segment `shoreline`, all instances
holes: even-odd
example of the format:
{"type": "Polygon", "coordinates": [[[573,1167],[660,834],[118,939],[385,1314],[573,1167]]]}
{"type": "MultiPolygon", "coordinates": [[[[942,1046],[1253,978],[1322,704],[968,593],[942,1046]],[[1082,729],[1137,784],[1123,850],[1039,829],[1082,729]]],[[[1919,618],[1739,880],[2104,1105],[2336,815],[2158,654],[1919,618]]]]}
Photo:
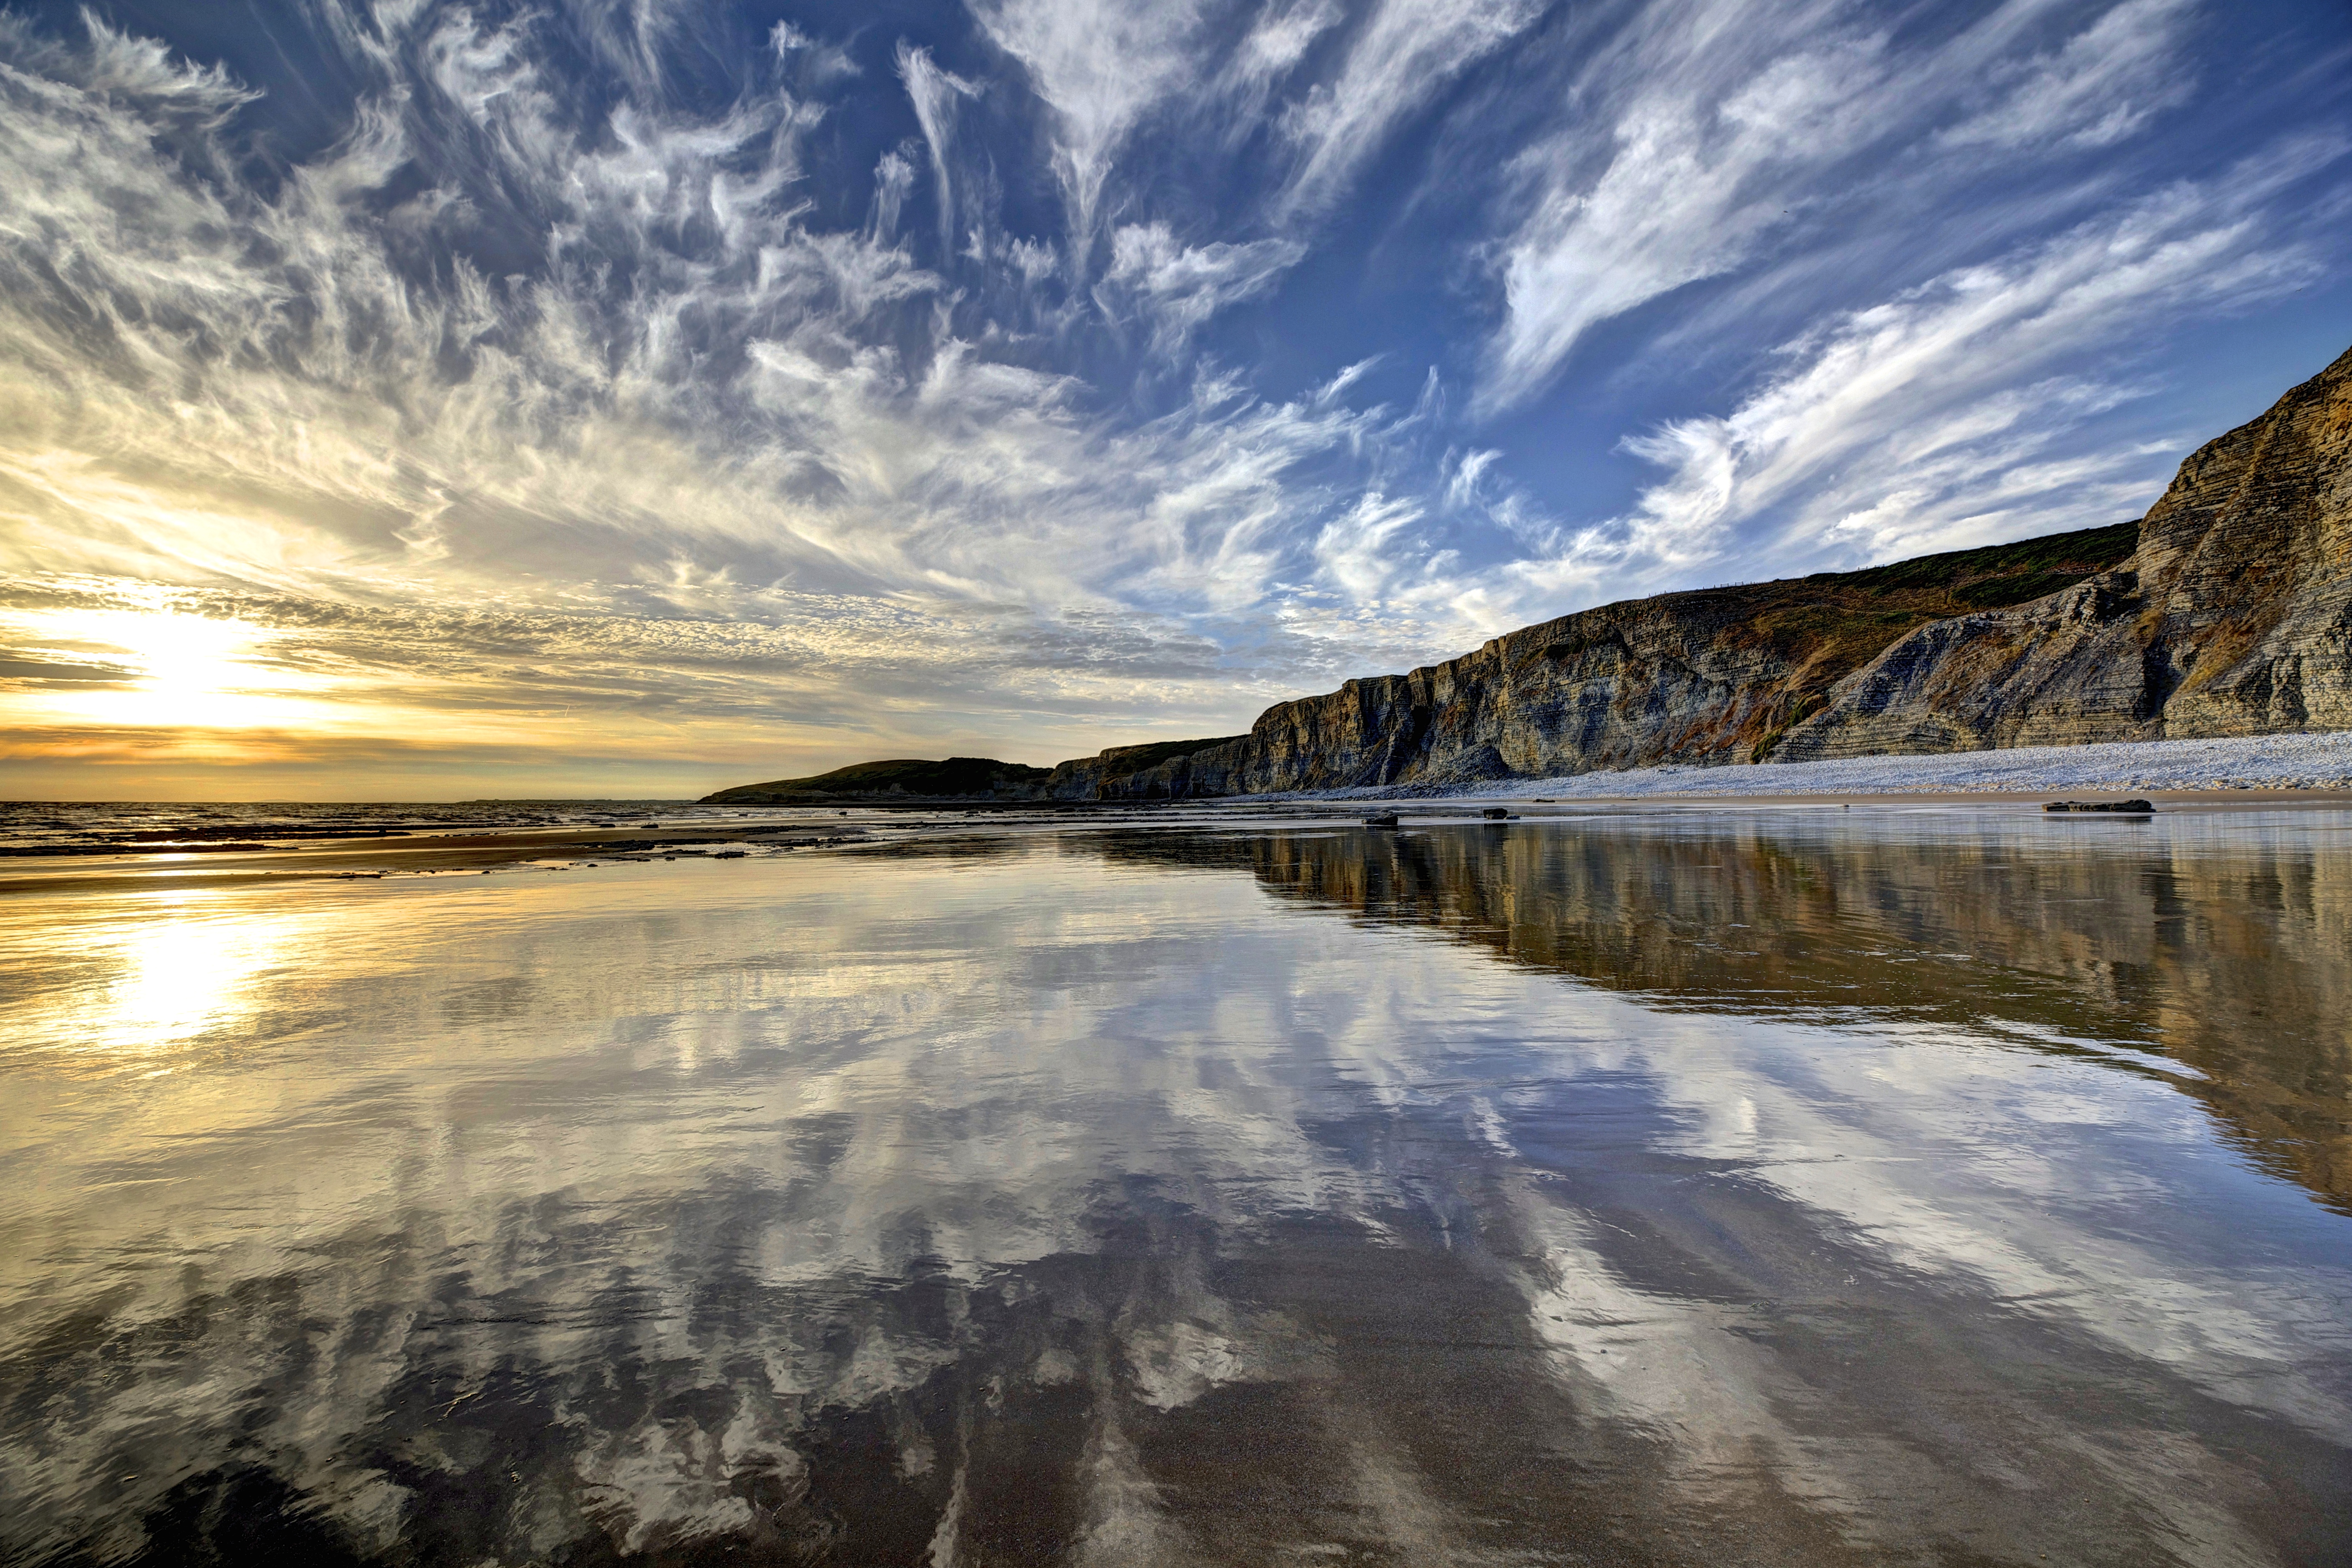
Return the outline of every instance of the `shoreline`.
{"type": "MultiPolygon", "coordinates": [[[[2036,815],[2049,800],[2147,797],[2159,812],[2352,811],[2352,731],[2210,740],[2135,742],[1711,767],[1679,765],[1578,775],[1169,800],[945,802],[759,808],[717,819],[531,826],[310,837],[305,843],[95,848],[87,855],[36,847],[0,857],[0,897],[131,885],[155,888],[541,870],[696,858],[760,858],[841,848],[877,849],[946,837],[1129,827],[1349,826],[1373,803],[1402,812],[1404,828],[1476,823],[1478,810],[1501,805],[1533,822],[1604,813],[1794,810],[1970,810],[2036,815]]],[[[254,825],[251,837],[268,839],[271,827],[254,825]]]]}
{"type": "MultiPolygon", "coordinates": [[[[1401,830],[1504,826],[1477,815],[1496,805],[1515,811],[1510,820],[1533,824],[1624,816],[1837,810],[1984,812],[2063,823],[2145,821],[2144,817],[2044,813],[2042,805],[2064,793],[1990,789],[1841,792],[1599,793],[1549,797],[1465,788],[1443,795],[1401,795],[1372,791],[1145,803],[1089,803],[1048,816],[1009,803],[1000,810],[950,813],[881,808],[863,822],[751,826],[737,835],[684,826],[669,830],[527,829],[400,838],[368,837],[233,854],[141,850],[0,862],[0,898],[83,891],[440,877],[713,860],[771,859],[792,854],[917,849],[946,839],[1112,829],[1358,828],[1361,805],[1381,801],[1399,809],[1401,830]],[[901,829],[877,837],[873,827],[901,829]]],[[[2141,790],[2160,815],[2239,815],[2260,812],[2352,812],[2352,789],[2141,790]]],[[[1527,791],[1555,781],[1522,781],[1527,791]]]]}

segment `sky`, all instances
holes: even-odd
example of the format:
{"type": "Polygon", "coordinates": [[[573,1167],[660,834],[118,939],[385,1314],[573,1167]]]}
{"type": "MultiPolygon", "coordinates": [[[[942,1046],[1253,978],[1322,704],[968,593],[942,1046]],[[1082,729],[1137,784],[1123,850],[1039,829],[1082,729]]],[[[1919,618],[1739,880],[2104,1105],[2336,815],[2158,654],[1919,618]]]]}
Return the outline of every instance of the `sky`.
{"type": "Polygon", "coordinates": [[[2136,518],[2194,446],[2250,417],[2352,344],[2352,4],[2170,0],[950,0],[721,4],[715,0],[108,0],[0,7],[0,797],[164,800],[688,795],[877,757],[981,754],[1042,765],[1120,743],[1239,732],[1268,703],[1457,655],[1514,626],[1632,596],[1866,564],[2136,518]]]}

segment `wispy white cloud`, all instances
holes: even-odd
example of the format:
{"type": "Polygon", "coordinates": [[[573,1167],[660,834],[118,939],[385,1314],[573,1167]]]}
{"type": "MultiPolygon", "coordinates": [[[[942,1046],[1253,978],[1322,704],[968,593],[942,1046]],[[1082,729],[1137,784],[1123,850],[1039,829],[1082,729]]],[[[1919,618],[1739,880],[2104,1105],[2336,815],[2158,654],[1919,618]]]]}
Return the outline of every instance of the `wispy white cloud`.
{"type": "Polygon", "coordinates": [[[1254,19],[1235,52],[1234,69],[1238,77],[1252,83],[1270,82],[1296,68],[1312,46],[1343,20],[1344,13],[1337,0],[1275,0],[1254,19]]]}
{"type": "Polygon", "coordinates": [[[2001,61],[1987,73],[1990,102],[1971,118],[1942,134],[1953,145],[2106,147],[2142,127],[2152,115],[2184,103],[2196,85],[2196,64],[2183,55],[2183,43],[2196,17],[2194,0],[2123,0],[2055,47],[2024,58],[2001,61]]]}
{"type": "Polygon", "coordinates": [[[1290,239],[1267,239],[1238,244],[1214,242],[1192,247],[1180,244],[1165,223],[1122,226],[1113,233],[1111,264],[1094,294],[1113,317],[1139,316],[1148,323],[1151,350],[1163,359],[1171,356],[1226,306],[1265,294],[1307,252],[1306,245],[1290,239]]]}
{"type": "MultiPolygon", "coordinates": [[[[2107,520],[2159,479],[2166,448],[2144,426],[2087,446],[2070,437],[2152,386],[2117,355],[2158,323],[2266,300],[2324,264],[2281,215],[2334,144],[2311,137],[2223,176],[2031,183],[1966,254],[1820,283],[1832,220],[1945,202],[1970,170],[2143,136],[2187,70],[2188,0],[2012,0],[1921,48],[1844,0],[1769,9],[1688,0],[1552,26],[1542,5],[1307,0],[1152,8],[1006,0],[982,8],[984,37],[869,38],[864,74],[844,46],[788,26],[749,34],[722,90],[688,91],[680,50],[702,23],[673,5],[507,10],[318,4],[320,34],[355,85],[339,138],[287,162],[247,122],[271,105],[229,74],[101,25],[61,36],[0,12],[0,562],[19,595],[166,586],[285,635],[362,689],[525,713],[572,668],[574,712],[627,711],[822,759],[984,722],[1074,742],[1238,722],[1262,700],[1439,656],[1507,625],[1654,586],[2107,520]],[[1531,488],[1514,446],[1460,416],[1525,405],[1601,323],[1707,276],[1736,280],[1790,323],[1740,339],[1621,449],[1665,471],[1629,507],[1531,488]],[[1377,158],[1474,77],[1475,131],[1507,100],[1524,157],[1452,170],[1474,215],[1503,190],[1508,227],[1434,236],[1449,285],[1492,268],[1508,304],[1473,380],[1391,331],[1458,328],[1465,296],[1433,289],[1335,328],[1328,293],[1355,260],[1322,254],[1377,158]],[[1277,339],[1292,302],[1320,324],[1269,353],[1288,390],[1269,393],[1212,322],[1240,305],[1277,339]],[[520,630],[503,641],[444,614],[453,605],[520,630]],[[565,78],[583,49],[604,63],[598,93],[565,78]]],[[[1605,454],[1624,423],[1577,436],[1605,454]]]]}
{"type": "Polygon", "coordinates": [[[1726,416],[1677,419],[1628,439],[1628,449],[1668,471],[1622,519],[1583,533],[1579,546],[1619,571],[1670,582],[1706,563],[1713,575],[1768,574],[1904,555],[2129,518],[2181,454],[2170,442],[2067,452],[2065,439],[2085,421],[2149,390],[2126,380],[2083,374],[2101,348],[2181,315],[2249,307],[2313,280],[2322,261],[2307,244],[2272,244],[2254,216],[2267,200],[2344,153],[2343,142],[2307,138],[2202,184],[2181,184],[1990,264],[1958,268],[1877,305],[1833,315],[1780,352],[1780,368],[1726,416]]]}
{"type": "MultiPolygon", "coordinates": [[[[625,106],[593,142],[565,121],[523,31],[465,32],[446,14],[419,39],[439,101],[474,124],[502,173],[553,214],[542,277],[494,279],[459,260],[446,286],[423,289],[394,265],[400,237],[476,221],[463,190],[429,189],[379,217],[367,199],[415,147],[405,120],[373,116],[273,200],[233,182],[190,182],[139,106],[15,70],[0,79],[0,140],[13,165],[0,345],[12,361],[10,438],[0,440],[1,567],[33,581],[66,574],[250,587],[271,617],[293,605],[360,606],[383,657],[476,670],[439,687],[442,700],[520,703],[538,683],[479,672],[429,604],[497,604],[507,617],[567,616],[562,659],[516,655],[520,668],[598,669],[580,630],[594,614],[651,685],[619,683],[630,702],[700,714],[873,736],[877,715],[959,699],[966,711],[1026,710],[1033,730],[1127,711],[1141,725],[1297,678],[1297,658],[1268,647],[1237,684],[1181,617],[1259,614],[1277,581],[1310,569],[1315,528],[1339,498],[1293,479],[1302,464],[1354,461],[1390,420],[1337,401],[1264,402],[1230,379],[1208,381],[1175,412],[1134,427],[1104,419],[1072,376],[1004,362],[943,324],[941,281],[896,245],[882,206],[863,233],[822,233],[803,222],[793,144],[812,112],[781,91],[699,120],[625,106]],[[887,628],[858,658],[818,659],[830,697],[784,679],[767,639],[791,625],[802,648],[821,621],[837,640],[872,623],[887,628]],[[648,657],[644,638],[737,620],[732,679],[648,657]],[[1111,629],[1160,618],[1169,629],[1137,641],[1111,629]]],[[[1262,292],[1301,252],[1287,240],[1180,246],[1163,225],[1122,231],[1110,283],[1168,360],[1218,308],[1262,292]]],[[[908,78],[966,92],[910,56],[908,78]]]]}
{"type": "Polygon", "coordinates": [[[1544,11],[1546,0],[1379,0],[1350,42],[1343,63],[1333,80],[1318,85],[1286,114],[1285,130],[1298,150],[1298,163],[1276,205],[1285,215],[1311,214],[1339,197],[1404,120],[1420,111],[1461,72],[1529,27],[1544,11]]]}
{"type": "Polygon", "coordinates": [[[956,250],[961,210],[955,185],[957,100],[977,96],[978,86],[935,66],[928,50],[910,47],[902,41],[898,49],[898,66],[930,153],[942,250],[951,254],[956,250]]]}
{"type": "MultiPolygon", "coordinates": [[[[2055,145],[2105,146],[2179,99],[2194,70],[2186,52],[2194,10],[2189,0],[2130,0],[2103,8],[2055,49],[2033,50],[2033,38],[2083,9],[2052,0],[2012,0],[1929,49],[1896,47],[1887,23],[1853,0],[1816,0],[1761,9],[1736,0],[1678,0],[1654,7],[1580,69],[1564,127],[1519,155],[1527,207],[1496,257],[1506,312],[1488,347],[1479,405],[1489,411],[1511,407],[1540,391],[1592,328],[1690,284],[1757,263],[1780,243],[1847,242],[1822,226],[1851,222],[1870,189],[1938,187],[1954,202],[1988,179],[1987,157],[2039,158],[2055,145]]],[[[1880,222],[1916,221],[1899,212],[1880,222]]]]}
{"type": "Polygon", "coordinates": [[[1084,268],[1093,244],[1106,182],[1120,145],[1147,112],[1164,99],[1196,82],[1196,50],[1203,16],[1197,0],[974,0],[972,14],[999,47],[1020,61],[1054,117],[1054,167],[1068,207],[1072,264],[1084,268]]]}

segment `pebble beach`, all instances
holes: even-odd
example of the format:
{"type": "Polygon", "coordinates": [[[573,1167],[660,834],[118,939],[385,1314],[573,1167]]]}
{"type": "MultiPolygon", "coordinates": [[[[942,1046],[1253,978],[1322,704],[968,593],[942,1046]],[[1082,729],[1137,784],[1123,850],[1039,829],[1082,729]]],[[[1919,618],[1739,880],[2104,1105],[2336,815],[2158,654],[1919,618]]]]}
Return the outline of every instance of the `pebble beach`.
{"type": "Polygon", "coordinates": [[[1768,795],[2118,793],[2232,790],[2268,791],[2352,791],[2352,731],[2022,748],[1937,755],[1907,755],[1710,767],[1681,765],[1454,785],[1324,792],[1328,798],[1404,798],[1457,796],[1504,799],[1768,795]]]}

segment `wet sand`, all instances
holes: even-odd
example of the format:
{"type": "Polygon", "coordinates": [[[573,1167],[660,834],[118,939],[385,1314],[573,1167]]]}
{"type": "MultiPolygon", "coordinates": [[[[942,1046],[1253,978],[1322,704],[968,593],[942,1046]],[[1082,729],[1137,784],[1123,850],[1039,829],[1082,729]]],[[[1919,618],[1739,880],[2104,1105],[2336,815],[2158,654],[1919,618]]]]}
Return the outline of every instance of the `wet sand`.
{"type": "MultiPolygon", "coordinates": [[[[1525,821],[1610,815],[1718,813],[1741,816],[1805,809],[1945,810],[2041,816],[2044,797],[2001,792],[1945,792],[1911,794],[1587,796],[1560,801],[1469,795],[1436,799],[1363,802],[1291,797],[1041,805],[1022,803],[995,807],[785,808],[781,820],[727,826],[498,828],[386,837],[379,833],[254,849],[118,849],[89,855],[0,856],[0,899],[79,889],[232,884],[251,879],[352,879],[533,869],[572,869],[653,858],[814,852],[918,837],[1048,830],[1105,830],[1139,824],[1172,827],[1213,827],[1278,822],[1303,825],[1352,825],[1372,809],[1397,811],[1401,828],[1476,821],[1486,806],[1504,806],[1525,821]]],[[[2163,813],[2352,809],[2352,791],[2152,791],[2146,796],[2163,813]]],[[[2052,814],[2052,820],[2082,823],[2113,819],[2097,815],[2052,814]]]]}
{"type": "Polygon", "coordinates": [[[8,1562],[617,1563],[2336,1563],[2352,1540],[2352,812],[2200,808],[2089,827],[2032,808],[1779,807],[1658,804],[1490,826],[1455,816],[1390,832],[1247,812],[907,819],[868,842],[705,864],[652,857],[556,875],[581,839],[514,835],[523,873],[405,876],[105,883],[0,901],[0,1540],[8,1562]]]}

